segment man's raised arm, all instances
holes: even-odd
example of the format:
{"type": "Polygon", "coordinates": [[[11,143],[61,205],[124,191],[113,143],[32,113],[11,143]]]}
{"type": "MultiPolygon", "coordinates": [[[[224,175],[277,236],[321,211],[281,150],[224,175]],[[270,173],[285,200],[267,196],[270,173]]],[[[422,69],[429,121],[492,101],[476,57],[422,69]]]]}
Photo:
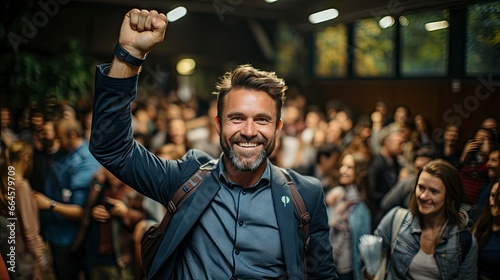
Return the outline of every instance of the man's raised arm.
{"type": "Polygon", "coordinates": [[[179,169],[167,168],[171,163],[158,158],[134,141],[133,136],[130,103],[136,98],[138,75],[143,60],[154,47],[163,41],[167,23],[166,15],[154,11],[132,9],[124,17],[120,30],[119,38],[112,64],[101,65],[97,67],[90,144],[90,151],[101,164],[123,182],[145,195],[166,204],[171,189],[160,187],[167,185],[175,185],[179,169]]]}

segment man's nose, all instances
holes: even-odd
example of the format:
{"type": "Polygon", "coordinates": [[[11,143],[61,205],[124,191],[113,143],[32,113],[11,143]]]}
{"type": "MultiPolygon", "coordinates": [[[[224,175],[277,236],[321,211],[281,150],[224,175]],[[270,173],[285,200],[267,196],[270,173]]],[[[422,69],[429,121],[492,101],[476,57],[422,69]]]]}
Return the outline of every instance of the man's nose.
{"type": "Polygon", "coordinates": [[[241,130],[241,134],[248,137],[252,137],[256,135],[257,133],[256,125],[252,119],[247,119],[243,125],[242,129],[241,130]]]}

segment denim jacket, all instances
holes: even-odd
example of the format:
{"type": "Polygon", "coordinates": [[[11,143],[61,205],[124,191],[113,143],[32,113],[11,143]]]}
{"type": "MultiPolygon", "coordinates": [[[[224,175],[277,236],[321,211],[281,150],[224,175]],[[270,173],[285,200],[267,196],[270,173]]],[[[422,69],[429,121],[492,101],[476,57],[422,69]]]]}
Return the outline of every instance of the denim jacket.
{"type": "Polygon", "coordinates": [[[354,279],[358,280],[362,280],[361,270],[362,266],[360,252],[359,247],[360,237],[365,234],[371,234],[371,214],[368,208],[364,202],[361,202],[353,208],[348,218],[348,222],[351,234],[352,264],[354,279]]]}
{"type": "MultiPolygon", "coordinates": [[[[438,265],[442,279],[460,279],[473,280],[477,279],[477,268],[478,246],[477,242],[473,235],[471,247],[466,257],[465,257],[461,263],[460,258],[459,231],[471,229],[466,228],[468,217],[465,211],[461,211],[461,226],[452,225],[448,225],[445,229],[443,237],[436,246],[434,256],[438,265]]],[[[395,241],[394,251],[388,263],[387,274],[386,280],[399,279],[404,279],[407,275],[408,270],[413,259],[420,249],[420,236],[422,231],[419,219],[408,212],[403,221],[397,237],[395,241]]],[[[390,250],[391,243],[392,221],[398,207],[389,211],[382,220],[375,231],[375,235],[382,237],[384,249],[390,250]]]]}

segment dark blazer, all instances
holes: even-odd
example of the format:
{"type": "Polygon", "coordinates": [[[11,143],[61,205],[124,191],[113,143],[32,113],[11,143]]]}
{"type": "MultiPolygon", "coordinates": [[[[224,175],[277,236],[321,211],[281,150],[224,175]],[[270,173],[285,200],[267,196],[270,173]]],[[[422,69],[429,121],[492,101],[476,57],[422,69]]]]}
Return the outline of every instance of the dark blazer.
{"type": "MultiPolygon", "coordinates": [[[[165,205],[178,187],[182,184],[203,164],[212,159],[208,154],[198,150],[191,150],[180,160],[164,160],[157,157],[133,140],[131,125],[130,103],[135,97],[138,76],[121,79],[113,79],[104,75],[107,71],[108,65],[97,67],[90,149],[97,160],[118,178],[141,193],[156,200],[165,205]]],[[[180,207],[172,218],[153,262],[148,279],[172,279],[176,257],[179,252],[179,246],[219,190],[221,184],[217,175],[213,172],[208,174],[199,187],[180,207]]],[[[302,176],[295,172],[289,172],[311,215],[310,234],[310,247],[307,253],[307,275],[309,279],[337,279],[336,271],[332,255],[332,251],[328,236],[329,230],[323,192],[320,182],[316,178],[302,176]]],[[[271,168],[271,188],[276,216],[278,223],[288,279],[304,279],[303,253],[304,247],[302,233],[299,227],[298,215],[292,203],[285,206],[281,200],[282,196],[292,196],[284,178],[271,168]]]]}

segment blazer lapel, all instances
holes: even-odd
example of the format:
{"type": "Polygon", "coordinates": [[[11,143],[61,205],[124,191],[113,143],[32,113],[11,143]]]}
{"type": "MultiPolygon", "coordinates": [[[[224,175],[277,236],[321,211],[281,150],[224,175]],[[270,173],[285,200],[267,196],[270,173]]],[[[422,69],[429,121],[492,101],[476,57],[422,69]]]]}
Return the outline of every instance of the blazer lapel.
{"type": "Polygon", "coordinates": [[[281,242],[288,277],[293,278],[293,275],[297,275],[297,260],[301,258],[297,254],[297,235],[298,227],[295,216],[294,211],[295,210],[290,191],[285,179],[279,172],[282,171],[272,165],[271,172],[272,176],[271,185],[273,199],[275,212],[279,229],[281,242]]]}
{"type": "Polygon", "coordinates": [[[202,182],[194,194],[186,200],[172,217],[160,246],[152,264],[149,276],[152,277],[157,273],[159,269],[178,246],[201,215],[218,191],[220,187],[219,181],[216,178],[216,172],[214,169],[202,182]]]}

